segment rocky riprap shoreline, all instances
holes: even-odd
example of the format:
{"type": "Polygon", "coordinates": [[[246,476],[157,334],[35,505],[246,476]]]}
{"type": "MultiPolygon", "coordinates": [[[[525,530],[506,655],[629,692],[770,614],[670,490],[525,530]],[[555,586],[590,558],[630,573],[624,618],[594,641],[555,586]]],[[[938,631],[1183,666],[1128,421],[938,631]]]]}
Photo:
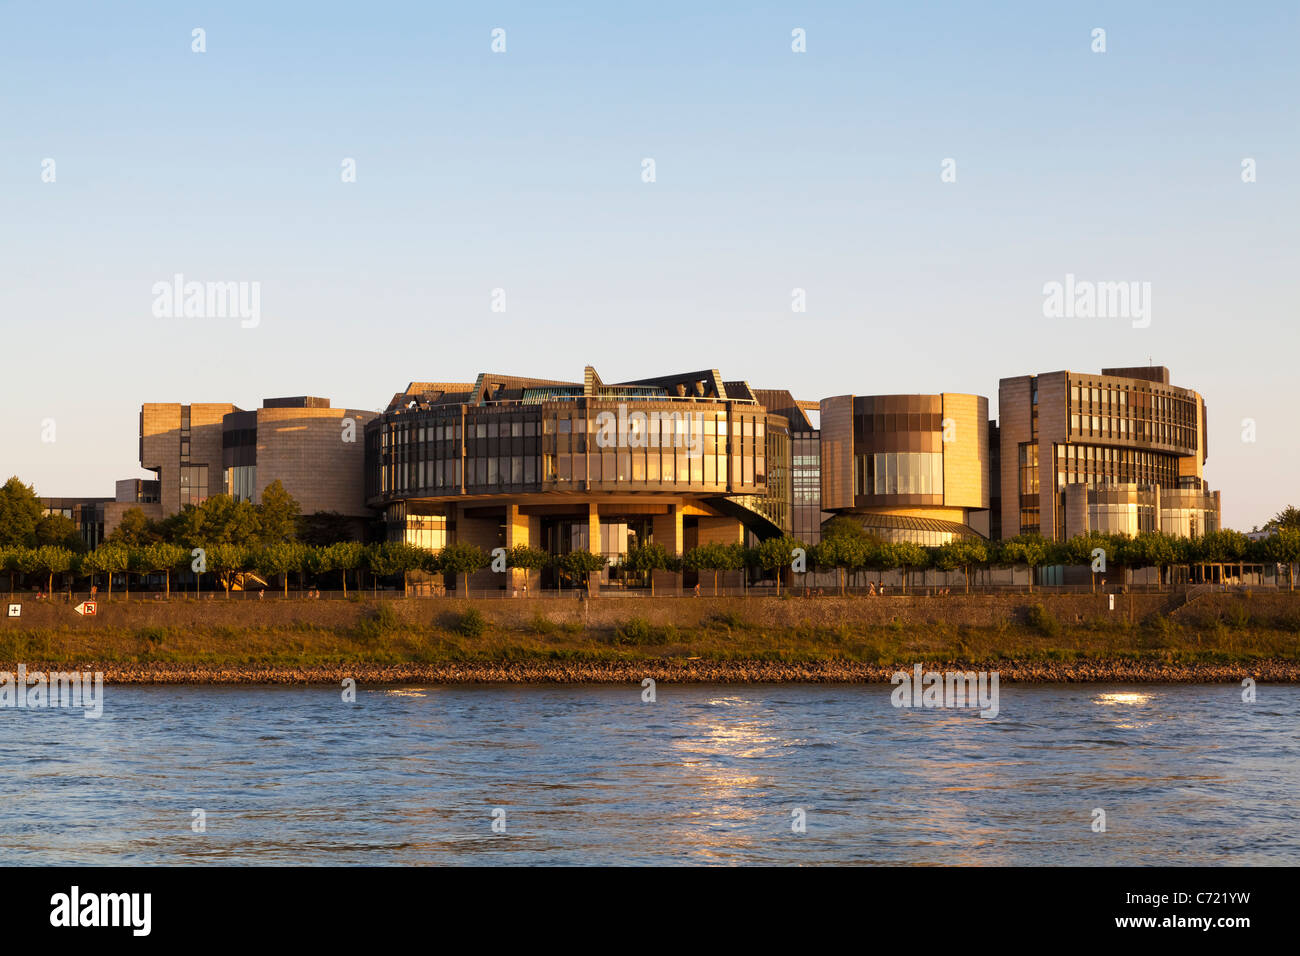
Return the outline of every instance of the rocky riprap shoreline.
{"type": "MultiPolygon", "coordinates": [[[[642,661],[574,662],[495,662],[367,664],[298,667],[278,665],[196,665],[165,663],[96,663],[26,664],[27,671],[102,671],[106,683],[151,685],[337,685],[349,677],[361,684],[522,684],[637,683],[648,677],[658,682],[737,684],[766,683],[887,683],[897,670],[911,670],[911,663],[888,666],[849,662],[712,661],[700,659],[663,659],[642,661]]],[[[1300,661],[1265,659],[1246,663],[1215,664],[1205,663],[1185,664],[1119,660],[1055,662],[1005,660],[980,662],[921,662],[925,671],[998,671],[1001,681],[1039,683],[1238,683],[1246,677],[1266,683],[1300,683],[1300,661]]],[[[0,670],[16,670],[17,664],[0,664],[0,670]]]]}

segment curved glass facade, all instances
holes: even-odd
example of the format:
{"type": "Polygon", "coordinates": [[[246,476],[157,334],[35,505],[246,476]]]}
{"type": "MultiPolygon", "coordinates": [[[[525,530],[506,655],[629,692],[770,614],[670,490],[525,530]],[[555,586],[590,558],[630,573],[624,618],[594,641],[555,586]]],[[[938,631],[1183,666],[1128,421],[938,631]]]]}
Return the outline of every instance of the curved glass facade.
{"type": "Polygon", "coordinates": [[[823,509],[862,521],[885,540],[923,544],[943,543],[958,537],[985,537],[969,524],[979,512],[988,513],[992,490],[989,468],[988,399],[974,395],[945,393],[925,395],[843,396],[822,400],[820,460],[823,509]]]}
{"type": "MultiPolygon", "coordinates": [[[[585,491],[639,490],[709,494],[760,494],[768,491],[769,417],[761,407],[692,403],[674,406],[659,401],[629,410],[628,404],[578,400],[537,405],[467,406],[387,413],[367,428],[367,497],[383,501],[412,497],[442,497],[574,490],[585,491]]],[[[775,437],[783,463],[789,456],[788,428],[775,437]]],[[[788,507],[787,469],[778,482],[788,507]]]]}
{"type": "Polygon", "coordinates": [[[943,496],[943,455],[939,453],[917,452],[886,452],[863,457],[867,470],[863,487],[872,489],[868,493],[879,496],[904,494],[909,495],[917,494],[943,496]]]}

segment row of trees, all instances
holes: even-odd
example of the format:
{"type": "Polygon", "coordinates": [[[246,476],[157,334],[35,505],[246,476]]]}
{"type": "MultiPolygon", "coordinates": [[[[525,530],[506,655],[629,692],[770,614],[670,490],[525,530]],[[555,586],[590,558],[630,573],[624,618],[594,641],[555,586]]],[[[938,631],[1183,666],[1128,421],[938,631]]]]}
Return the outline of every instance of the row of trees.
{"type": "Polygon", "coordinates": [[[1132,536],[1094,532],[1058,542],[1032,534],[996,541],[962,539],[930,549],[913,544],[880,542],[852,520],[838,517],[827,524],[822,542],[809,550],[809,561],[819,568],[838,571],[842,575],[868,571],[902,570],[905,584],[911,572],[931,567],[944,571],[963,571],[968,591],[974,569],[1025,566],[1031,570],[1030,588],[1035,568],[1054,565],[1091,565],[1127,575],[1134,568],[1157,568],[1163,584],[1167,570],[1176,567],[1211,566],[1224,567],[1251,564],[1277,564],[1286,566],[1290,583],[1293,587],[1295,566],[1300,562],[1300,526],[1289,524],[1276,525],[1270,536],[1253,540],[1240,532],[1225,529],[1189,539],[1152,532],[1132,536]],[[1103,554],[1104,566],[1097,560],[1103,554]]]}
{"type": "MultiPolygon", "coordinates": [[[[401,543],[364,544],[342,541],[328,546],[311,546],[292,541],[256,547],[225,543],[189,548],[163,541],[141,546],[107,543],[85,554],[58,547],[0,547],[0,570],[8,574],[13,592],[17,575],[40,577],[51,592],[57,575],[68,588],[79,577],[95,585],[100,574],[106,577],[107,593],[111,598],[114,576],[122,577],[129,593],[131,578],[162,574],[166,593],[170,594],[172,572],[192,572],[196,589],[201,589],[205,574],[227,592],[250,573],[278,580],[287,595],[292,575],[316,577],[336,572],[346,595],[350,575],[358,589],[364,571],[376,587],[379,580],[401,577],[406,588],[411,572],[454,575],[468,587],[468,575],[493,565],[493,556],[474,544],[457,543],[435,552],[401,543]]],[[[553,557],[539,549],[518,546],[503,555],[503,569],[538,570],[551,565],[575,582],[585,583],[588,575],[604,568],[607,559],[584,550],[553,557]]]]}
{"type": "MultiPolygon", "coordinates": [[[[354,538],[357,522],[333,511],[302,515],[298,503],[277,479],[262,490],[258,505],[217,494],[196,505],[187,503],[179,512],[161,520],[152,520],[139,508],[129,508],[107,542],[134,548],[163,543],[190,547],[229,544],[266,547],[281,543],[294,542],[322,546],[354,538]]],[[[34,488],[13,476],[0,486],[0,547],[38,548],[49,545],[82,554],[88,550],[73,521],[62,514],[46,515],[34,488]]]]}
{"type": "MultiPolygon", "coordinates": [[[[406,584],[414,571],[454,575],[467,583],[467,575],[492,565],[492,557],[473,544],[453,544],[436,553],[398,543],[364,545],[349,538],[353,530],[343,516],[329,513],[301,516],[298,504],[277,480],[265,488],[257,505],[218,494],[160,521],[150,521],[140,509],[129,509],[107,542],[87,553],[71,521],[60,515],[44,516],[34,490],[13,477],[0,487],[0,570],[9,573],[12,592],[16,575],[41,575],[52,590],[55,577],[96,579],[106,575],[110,595],[114,578],[162,574],[169,592],[173,570],[194,571],[196,588],[208,573],[227,590],[248,572],[279,580],[287,594],[291,576],[337,574],[346,593],[350,573],[358,588],[362,571],[373,581],[400,576],[406,584]]],[[[977,568],[1025,566],[1032,572],[1041,566],[1092,564],[1099,548],[1109,568],[1122,572],[1145,567],[1159,568],[1162,586],[1168,568],[1276,563],[1287,567],[1291,587],[1300,557],[1300,510],[1289,506],[1264,526],[1269,535],[1255,540],[1228,529],[1188,540],[1151,532],[1133,537],[1093,533],[1058,543],[1030,534],[1000,541],[962,539],[935,548],[879,540],[850,518],[836,518],[826,524],[820,544],[809,546],[788,536],[766,540],[752,549],[736,544],[703,544],[677,557],[655,542],[632,548],[620,559],[624,569],[647,575],[653,594],[655,572],[711,573],[716,593],[720,574],[752,568],[775,577],[778,593],[784,576],[804,570],[836,571],[841,591],[862,573],[900,571],[905,591],[914,572],[930,568],[964,573],[967,591],[977,568]]],[[[606,565],[606,558],[583,550],[556,556],[526,546],[506,553],[503,567],[535,571],[549,566],[573,583],[581,584],[606,565]]]]}
{"type": "MultiPolygon", "coordinates": [[[[720,574],[752,568],[774,576],[779,594],[782,579],[803,570],[836,571],[842,592],[847,580],[863,573],[901,571],[906,592],[912,573],[928,568],[963,572],[968,590],[975,569],[997,567],[1094,564],[1098,552],[1104,553],[1107,573],[1150,567],[1165,571],[1176,566],[1277,563],[1288,567],[1290,586],[1294,586],[1294,568],[1300,561],[1300,529],[1284,528],[1256,542],[1235,531],[1218,531],[1193,540],[1153,533],[1130,537],[1095,533],[1056,543],[1031,534],[996,542],[965,539],[934,547],[885,542],[866,534],[856,522],[835,520],[828,525],[823,542],[809,547],[788,536],[768,540],[751,549],[737,544],[704,544],[676,557],[654,542],[630,549],[620,560],[626,570],[647,574],[653,594],[654,572],[694,572],[712,575],[715,594],[720,574]]],[[[205,573],[227,591],[249,572],[280,583],[287,594],[291,578],[337,574],[346,594],[350,575],[358,589],[364,571],[376,587],[379,580],[401,577],[406,588],[412,571],[451,575],[468,587],[468,575],[494,565],[493,556],[474,544],[456,543],[435,552],[400,543],[370,544],[342,542],[320,547],[282,540],[262,547],[220,542],[191,547],[165,542],[131,546],[110,542],[84,554],[49,544],[34,548],[0,546],[0,569],[9,574],[12,592],[16,575],[43,577],[50,590],[59,575],[70,588],[73,579],[105,576],[110,597],[114,575],[123,576],[129,591],[130,578],[162,573],[168,593],[174,570],[195,572],[195,588],[200,588],[205,573]]],[[[521,546],[498,557],[498,570],[552,568],[578,586],[606,566],[607,558],[581,550],[553,556],[542,550],[521,546]]]]}

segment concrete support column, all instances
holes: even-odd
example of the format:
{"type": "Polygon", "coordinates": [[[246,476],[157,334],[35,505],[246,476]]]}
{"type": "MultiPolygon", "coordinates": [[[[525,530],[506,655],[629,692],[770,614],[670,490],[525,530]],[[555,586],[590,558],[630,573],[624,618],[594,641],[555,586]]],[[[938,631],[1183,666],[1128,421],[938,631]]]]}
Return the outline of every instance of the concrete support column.
{"type": "MultiPolygon", "coordinates": [[[[505,546],[508,552],[516,547],[534,547],[533,524],[540,526],[540,521],[521,514],[519,506],[510,504],[506,508],[505,523],[506,537],[505,546]]],[[[509,572],[509,587],[512,592],[527,593],[539,593],[540,585],[540,572],[521,568],[511,568],[509,572]]]]}
{"type": "MultiPolygon", "coordinates": [[[[598,507],[595,502],[588,502],[588,550],[595,555],[602,552],[598,507]]],[[[589,576],[589,593],[596,594],[599,590],[599,574],[595,573],[589,576]]]]}
{"type": "MultiPolygon", "coordinates": [[[[698,544],[703,545],[717,543],[727,545],[744,543],[745,534],[743,525],[736,519],[728,517],[700,517],[698,528],[698,544]]],[[[743,585],[744,571],[722,572],[718,579],[720,587],[738,588],[743,585]]],[[[708,585],[712,584],[713,574],[709,572],[701,575],[701,582],[708,578],[708,585]]]]}
{"type": "MultiPolygon", "coordinates": [[[[680,506],[670,504],[668,514],[654,515],[652,519],[652,533],[654,542],[662,546],[669,555],[680,557],[684,550],[683,520],[680,506]]],[[[679,575],[675,572],[663,571],[654,571],[652,575],[656,593],[678,593],[680,581],[679,575]]]]}

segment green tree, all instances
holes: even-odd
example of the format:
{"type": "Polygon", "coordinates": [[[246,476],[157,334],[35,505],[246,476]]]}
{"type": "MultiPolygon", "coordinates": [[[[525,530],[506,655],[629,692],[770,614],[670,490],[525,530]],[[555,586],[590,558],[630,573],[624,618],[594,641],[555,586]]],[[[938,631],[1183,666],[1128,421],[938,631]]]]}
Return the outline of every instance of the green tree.
{"type": "MultiPolygon", "coordinates": [[[[1083,534],[1076,535],[1063,542],[1045,542],[1048,552],[1041,563],[1045,564],[1057,561],[1066,564],[1091,566],[1094,560],[1093,552],[1100,548],[1104,554],[1107,567],[1120,564],[1118,539],[1104,532],[1093,530],[1083,534]]],[[[1094,573],[1090,575],[1093,592],[1095,592],[1098,575],[1094,573]]]]}
{"type": "Polygon", "coordinates": [[[1049,543],[1038,534],[1030,533],[1003,540],[997,550],[997,563],[1007,566],[1022,564],[1026,565],[1029,571],[1029,591],[1033,591],[1035,569],[1044,564],[1049,556],[1049,543]]]}
{"type": "Polygon", "coordinates": [[[1272,531],[1288,528],[1295,530],[1300,530],[1300,509],[1292,505],[1289,505],[1281,511],[1266,523],[1263,530],[1272,531]]]}
{"type": "Polygon", "coordinates": [[[647,574],[650,580],[651,596],[654,597],[654,572],[659,571],[675,570],[678,565],[674,556],[670,555],[662,545],[654,542],[649,542],[629,549],[621,561],[624,567],[635,572],[647,574]]]}
{"type": "Polygon", "coordinates": [[[439,569],[445,573],[462,576],[464,587],[464,596],[468,596],[468,575],[488,566],[490,562],[488,555],[478,546],[472,543],[458,542],[444,546],[439,556],[439,569]]]}
{"type": "Polygon", "coordinates": [[[300,509],[298,502],[287,492],[280,480],[276,479],[262,491],[260,504],[256,506],[260,539],[266,546],[295,540],[300,509]]]}
{"type": "Polygon", "coordinates": [[[404,597],[409,595],[409,576],[411,571],[422,569],[429,551],[403,542],[388,542],[380,547],[385,554],[386,565],[390,569],[389,573],[402,575],[404,597]]]}
{"type": "Polygon", "coordinates": [[[162,530],[158,523],[150,520],[141,508],[130,508],[123,513],[118,525],[107,538],[108,543],[120,544],[129,547],[142,547],[163,540],[162,530]]]}
{"type": "Polygon", "coordinates": [[[300,542],[301,552],[301,569],[315,580],[329,572],[336,570],[333,561],[333,556],[328,546],[312,546],[300,542]]]}
{"type": "Polygon", "coordinates": [[[695,572],[704,571],[713,573],[713,595],[717,597],[719,584],[719,573],[724,572],[742,570],[746,563],[746,549],[738,543],[726,544],[714,542],[697,546],[687,551],[681,560],[682,567],[695,572]]]}
{"type": "Polygon", "coordinates": [[[531,547],[526,545],[516,545],[507,552],[507,567],[514,569],[518,569],[528,573],[539,571],[546,567],[550,562],[551,558],[548,552],[543,549],[531,547]]]}
{"type": "MultiPolygon", "coordinates": [[[[107,575],[107,596],[110,601],[112,596],[113,575],[117,573],[127,574],[130,567],[130,551],[124,546],[113,544],[103,544],[92,553],[94,567],[107,575]]],[[[127,592],[129,596],[129,581],[126,581],[127,592]]]]}
{"type": "Polygon", "coordinates": [[[774,572],[776,580],[776,594],[780,596],[781,574],[784,569],[791,566],[794,560],[794,552],[796,548],[806,548],[801,542],[789,535],[783,535],[760,542],[757,548],[753,549],[750,556],[753,564],[761,570],[774,572]]]}
{"type": "MultiPolygon", "coordinates": [[[[931,549],[931,561],[933,566],[939,570],[949,572],[965,567],[964,539],[956,539],[931,549]]],[[[969,594],[969,572],[966,574],[966,589],[969,594]]]]}
{"type": "Polygon", "coordinates": [[[340,541],[328,546],[327,551],[330,566],[341,573],[343,594],[347,597],[347,572],[352,571],[359,575],[359,570],[364,561],[365,549],[361,543],[353,541],[340,541]]]}
{"type": "Polygon", "coordinates": [[[867,540],[870,536],[860,521],[841,515],[830,519],[823,525],[821,537],[822,541],[834,538],[839,539],[847,539],[862,542],[867,540]]]}
{"type": "Polygon", "coordinates": [[[146,573],[165,573],[165,595],[170,598],[170,574],[173,569],[189,563],[189,552],[180,546],[159,541],[137,548],[138,562],[146,573]]]}
{"type": "MultiPolygon", "coordinates": [[[[816,566],[836,570],[840,594],[845,594],[845,575],[865,565],[866,557],[866,534],[841,534],[823,537],[822,541],[810,551],[810,559],[816,566]]],[[[860,528],[856,523],[849,522],[852,526],[860,528]]],[[[833,519],[828,525],[839,519],[833,519]]]]}
{"type": "Polygon", "coordinates": [[[903,593],[907,593],[912,571],[928,567],[930,559],[930,553],[923,546],[910,542],[895,542],[893,545],[894,557],[903,574],[903,593]]]}
{"type": "Polygon", "coordinates": [[[43,515],[39,498],[31,485],[24,485],[16,475],[7,480],[0,488],[0,545],[31,547],[36,544],[35,534],[37,525],[43,515]]]}
{"type": "Polygon", "coordinates": [[[590,575],[602,571],[608,562],[605,556],[593,553],[585,549],[577,549],[558,556],[556,560],[556,566],[576,580],[590,589],[590,575]]]}
{"type": "Polygon", "coordinates": [[[1300,527],[1281,524],[1275,533],[1259,541],[1265,559],[1288,567],[1288,590],[1294,590],[1295,569],[1300,560],[1300,527]]]}
{"type": "Polygon", "coordinates": [[[37,523],[34,534],[35,546],[49,546],[60,547],[75,553],[83,553],[86,549],[84,541],[74,522],[63,514],[50,514],[42,517],[37,523]]]}
{"type": "Polygon", "coordinates": [[[259,549],[253,556],[255,569],[269,576],[278,575],[281,580],[284,598],[288,596],[288,582],[290,573],[301,569],[305,560],[304,549],[295,543],[280,541],[259,549]]]}
{"type": "Polygon", "coordinates": [[[1193,541],[1192,552],[1194,559],[1202,565],[1218,566],[1221,580],[1223,579],[1223,570],[1225,566],[1235,564],[1239,565],[1243,562],[1250,542],[1242,532],[1225,529],[1208,533],[1193,541]]]}
{"type": "Polygon", "coordinates": [[[881,540],[877,542],[871,552],[869,566],[874,570],[885,572],[897,569],[901,570],[902,566],[899,553],[895,542],[889,542],[881,540]]]}
{"type": "Polygon", "coordinates": [[[47,594],[53,594],[53,579],[55,574],[63,574],[69,571],[72,565],[73,553],[67,549],[51,545],[44,545],[33,550],[35,567],[47,575],[47,594]]]}
{"type": "Polygon", "coordinates": [[[1165,579],[1166,570],[1178,561],[1179,551],[1176,540],[1160,532],[1143,532],[1133,539],[1129,546],[1133,560],[1140,559],[1144,564],[1135,566],[1155,567],[1158,572],[1158,587],[1163,591],[1165,579]]]}
{"type": "Polygon", "coordinates": [[[311,546],[325,547],[342,542],[350,542],[354,540],[354,520],[336,511],[317,511],[307,515],[300,515],[297,520],[297,538],[303,543],[311,546]]]}
{"type": "Polygon", "coordinates": [[[247,501],[237,501],[226,495],[217,495],[208,498],[198,505],[188,504],[165,522],[167,540],[190,547],[206,547],[218,544],[233,544],[246,545],[258,539],[260,532],[260,522],[256,508],[247,501]]]}
{"type": "Polygon", "coordinates": [[[206,548],[206,562],[208,571],[214,573],[221,584],[228,599],[235,574],[250,569],[253,563],[249,550],[241,545],[229,543],[215,543],[206,548]]]}
{"type": "Polygon", "coordinates": [[[18,570],[18,556],[19,548],[11,545],[0,545],[0,570],[9,574],[10,582],[10,594],[14,592],[14,578],[18,570]]]}

